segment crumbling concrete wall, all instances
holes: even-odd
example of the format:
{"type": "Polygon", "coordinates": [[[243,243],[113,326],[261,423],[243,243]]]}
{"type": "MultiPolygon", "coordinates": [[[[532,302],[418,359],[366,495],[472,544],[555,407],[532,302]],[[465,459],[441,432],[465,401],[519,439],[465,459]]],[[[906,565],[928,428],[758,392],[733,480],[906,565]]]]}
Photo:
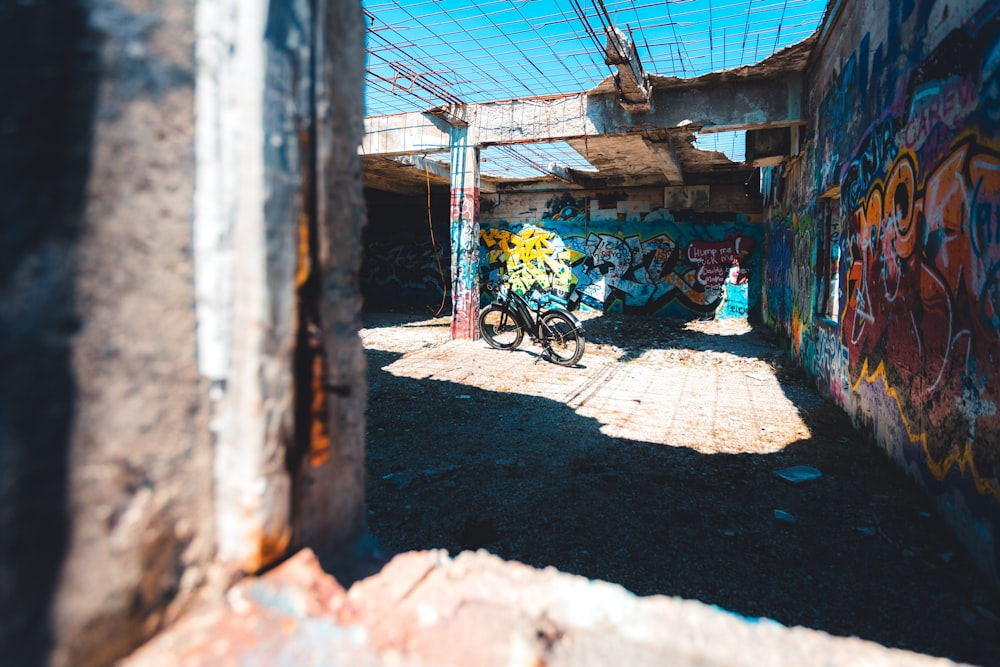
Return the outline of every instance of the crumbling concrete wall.
{"type": "Polygon", "coordinates": [[[920,0],[879,4],[843,1],[824,25],[806,77],[810,123],[806,150],[795,161],[766,175],[770,202],[765,253],[765,315],[775,328],[789,336],[792,351],[825,391],[927,490],[994,584],[1000,582],[1000,274],[1000,141],[1000,10],[992,2],[920,0]],[[828,300],[831,274],[837,287],[834,301],[828,300]]]}
{"type": "Polygon", "coordinates": [[[946,667],[957,663],[850,637],[838,637],[805,627],[787,627],[767,619],[749,619],[697,601],[663,596],[636,596],[618,585],[499,559],[485,550],[464,552],[452,558],[440,549],[399,554],[377,574],[346,589],[321,569],[313,554],[304,550],[262,577],[247,579],[235,585],[224,602],[200,609],[123,661],[123,667],[212,667],[231,664],[254,666],[292,665],[296,667],[338,665],[385,667],[540,665],[555,667],[592,667],[624,663],[632,667],[753,667],[762,664],[779,666],[813,664],[820,655],[824,666],[946,667]]]}
{"type": "Polygon", "coordinates": [[[222,0],[176,3],[142,0],[6,3],[0,10],[0,85],[5,97],[0,114],[0,570],[0,654],[5,665],[105,665],[162,629],[213,583],[264,567],[302,545],[330,558],[357,536],[363,524],[363,433],[364,361],[357,330],[360,229],[364,216],[357,151],[360,140],[364,37],[360,6],[352,0],[256,2],[222,0]]]}

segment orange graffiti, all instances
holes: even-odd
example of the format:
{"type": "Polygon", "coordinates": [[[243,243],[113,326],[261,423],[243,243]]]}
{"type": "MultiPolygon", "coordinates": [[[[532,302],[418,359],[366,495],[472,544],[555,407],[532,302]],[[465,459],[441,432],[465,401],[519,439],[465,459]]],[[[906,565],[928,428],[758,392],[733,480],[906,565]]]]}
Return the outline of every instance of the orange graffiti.
{"type": "Polygon", "coordinates": [[[904,150],[894,160],[884,180],[873,183],[863,201],[849,215],[850,262],[847,270],[840,336],[848,351],[848,365],[853,386],[879,378],[896,401],[912,442],[921,444],[926,452],[929,470],[940,479],[955,467],[974,476],[980,493],[998,494],[996,479],[981,477],[972,458],[978,445],[1000,432],[1000,304],[1000,152],[982,145],[971,134],[954,143],[951,152],[922,178],[918,161],[913,151],[904,150]],[[936,444],[937,460],[933,458],[927,442],[936,444]]]}

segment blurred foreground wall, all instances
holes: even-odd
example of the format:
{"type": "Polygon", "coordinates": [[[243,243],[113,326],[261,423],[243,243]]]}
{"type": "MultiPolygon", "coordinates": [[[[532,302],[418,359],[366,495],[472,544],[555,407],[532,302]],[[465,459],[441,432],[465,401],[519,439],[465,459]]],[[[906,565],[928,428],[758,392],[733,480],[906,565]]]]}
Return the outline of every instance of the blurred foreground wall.
{"type": "Polygon", "coordinates": [[[210,585],[261,568],[303,545],[329,556],[356,537],[363,519],[363,357],[357,335],[357,268],[363,210],[356,151],[360,134],[364,35],[359,4],[348,0],[276,1],[51,0],[0,5],[0,316],[0,660],[6,665],[101,665],[125,654],[178,615],[210,585]]]}

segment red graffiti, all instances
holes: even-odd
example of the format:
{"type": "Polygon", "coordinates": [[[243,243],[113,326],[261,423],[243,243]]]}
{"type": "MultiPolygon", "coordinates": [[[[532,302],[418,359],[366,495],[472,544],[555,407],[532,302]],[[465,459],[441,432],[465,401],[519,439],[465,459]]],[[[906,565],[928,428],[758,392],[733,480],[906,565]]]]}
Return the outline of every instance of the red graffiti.
{"type": "Polygon", "coordinates": [[[919,148],[937,125],[943,125],[949,128],[955,128],[977,105],[977,89],[970,75],[963,79],[958,79],[943,86],[937,81],[917,91],[903,135],[906,146],[912,148],[919,148]]]}
{"type": "Polygon", "coordinates": [[[479,188],[464,188],[466,189],[453,188],[451,194],[450,209],[450,213],[452,224],[460,220],[475,221],[479,220],[480,202],[480,192],[479,188]]]}

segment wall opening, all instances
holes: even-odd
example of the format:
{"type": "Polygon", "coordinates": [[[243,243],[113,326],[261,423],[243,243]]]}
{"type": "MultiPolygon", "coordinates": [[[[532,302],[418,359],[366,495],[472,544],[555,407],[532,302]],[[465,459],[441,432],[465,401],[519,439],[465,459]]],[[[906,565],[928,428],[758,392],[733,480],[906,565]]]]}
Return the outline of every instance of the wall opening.
{"type": "Polygon", "coordinates": [[[736,163],[743,163],[746,159],[746,130],[732,130],[734,131],[704,132],[699,133],[694,143],[695,148],[702,150],[723,152],[730,160],[736,163]]]}
{"type": "Polygon", "coordinates": [[[832,196],[825,196],[819,200],[819,214],[817,258],[816,265],[816,315],[837,322],[840,303],[839,265],[840,259],[841,219],[839,194],[832,196]]]}

